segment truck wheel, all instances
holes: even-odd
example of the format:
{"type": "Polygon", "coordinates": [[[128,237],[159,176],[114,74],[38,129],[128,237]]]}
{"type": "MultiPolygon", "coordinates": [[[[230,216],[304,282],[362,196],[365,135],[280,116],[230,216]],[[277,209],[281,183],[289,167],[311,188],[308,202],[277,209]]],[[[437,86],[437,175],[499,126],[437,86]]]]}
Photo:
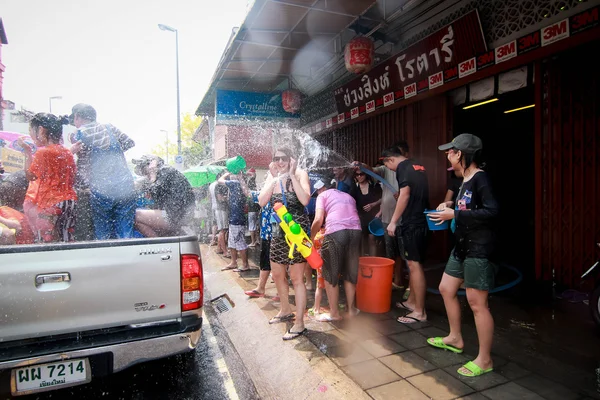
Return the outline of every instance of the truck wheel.
{"type": "Polygon", "coordinates": [[[591,311],[592,317],[597,326],[600,327],[600,285],[596,287],[596,288],[593,292],[590,299],[589,304],[591,311]]]}

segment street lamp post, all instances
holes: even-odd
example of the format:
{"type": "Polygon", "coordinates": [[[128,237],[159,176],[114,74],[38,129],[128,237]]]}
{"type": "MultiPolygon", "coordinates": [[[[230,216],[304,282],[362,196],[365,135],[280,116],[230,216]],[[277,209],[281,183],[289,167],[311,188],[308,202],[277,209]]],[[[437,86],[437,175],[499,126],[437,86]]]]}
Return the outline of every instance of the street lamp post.
{"type": "Polygon", "coordinates": [[[49,97],[49,112],[52,113],[52,100],[55,99],[62,99],[62,96],[53,96],[49,97]]]}
{"type": "Polygon", "coordinates": [[[169,146],[168,131],[166,130],[161,130],[161,132],[164,132],[166,137],[166,163],[168,166],[169,160],[169,146]]]}
{"type": "Polygon", "coordinates": [[[163,24],[158,24],[159,29],[166,31],[174,32],[176,39],[176,74],[177,96],[177,129],[178,135],[177,139],[178,151],[178,155],[181,155],[181,138],[180,105],[180,96],[179,73],[178,45],[178,33],[177,29],[171,27],[163,24]]]}

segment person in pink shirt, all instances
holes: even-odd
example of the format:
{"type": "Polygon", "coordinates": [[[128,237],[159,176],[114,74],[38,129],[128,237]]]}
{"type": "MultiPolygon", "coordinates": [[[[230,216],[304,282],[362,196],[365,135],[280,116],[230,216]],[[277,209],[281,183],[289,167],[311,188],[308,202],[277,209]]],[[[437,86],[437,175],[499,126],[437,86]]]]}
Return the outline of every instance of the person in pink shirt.
{"type": "Polygon", "coordinates": [[[317,196],[315,217],[311,229],[311,241],[320,230],[323,223],[326,218],[325,233],[321,250],[323,261],[322,273],[325,280],[325,287],[330,308],[330,314],[321,314],[317,319],[322,322],[328,322],[342,319],[338,309],[339,289],[338,284],[341,276],[343,278],[348,308],[348,316],[353,317],[360,311],[355,308],[355,296],[358,273],[358,266],[360,246],[362,235],[361,225],[356,206],[356,200],[350,195],[336,189],[330,189],[326,179],[320,179],[315,184],[312,196],[317,196]]]}

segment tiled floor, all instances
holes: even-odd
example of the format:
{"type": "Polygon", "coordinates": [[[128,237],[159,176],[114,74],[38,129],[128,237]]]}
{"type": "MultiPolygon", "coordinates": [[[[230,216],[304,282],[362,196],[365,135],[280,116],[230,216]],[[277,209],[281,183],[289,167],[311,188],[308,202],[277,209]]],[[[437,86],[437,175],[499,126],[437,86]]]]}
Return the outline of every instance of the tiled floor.
{"type": "MultiPolygon", "coordinates": [[[[493,400],[534,399],[561,400],[597,398],[576,393],[577,388],[570,388],[545,378],[502,356],[494,354],[494,371],[478,378],[467,378],[459,375],[456,371],[462,365],[473,358],[477,350],[474,346],[466,348],[464,354],[457,354],[428,346],[426,342],[427,337],[444,336],[446,323],[438,317],[435,325],[429,322],[404,325],[396,322],[395,318],[405,313],[396,309],[384,314],[370,314],[362,312],[357,318],[331,323],[318,322],[308,315],[305,322],[309,332],[306,336],[322,353],[326,355],[374,399],[382,400],[389,399],[428,399],[439,400],[446,399],[493,400]]],[[[267,314],[268,309],[273,315],[278,304],[264,298],[256,299],[267,314]]],[[[245,290],[255,287],[257,274],[245,273],[246,285],[245,290]]],[[[274,285],[269,281],[266,294],[275,295],[274,285]]],[[[314,292],[309,294],[309,308],[314,297],[314,292]]],[[[291,302],[294,289],[290,288],[291,302]]],[[[596,396],[588,391],[586,395],[596,396]]]]}

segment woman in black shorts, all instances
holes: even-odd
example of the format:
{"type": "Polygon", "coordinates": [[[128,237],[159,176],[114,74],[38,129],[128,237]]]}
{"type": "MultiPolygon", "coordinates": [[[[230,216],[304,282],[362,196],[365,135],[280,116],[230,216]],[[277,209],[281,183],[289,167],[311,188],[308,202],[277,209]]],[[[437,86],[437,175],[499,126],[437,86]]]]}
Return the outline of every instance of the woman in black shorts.
{"type": "Polygon", "coordinates": [[[489,259],[493,251],[495,242],[495,221],[498,214],[498,204],[493,194],[488,176],[481,168],[483,164],[481,160],[482,142],[478,137],[470,134],[460,134],[449,143],[438,147],[446,152],[448,159],[454,170],[459,171],[464,178],[458,192],[454,208],[447,207],[440,211],[431,214],[431,220],[440,223],[447,220],[452,220],[456,243],[447,263],[439,288],[447,311],[450,328],[449,336],[430,338],[427,341],[429,345],[462,354],[464,345],[461,330],[461,307],[456,295],[464,281],[468,303],[473,312],[479,340],[479,352],[476,359],[467,363],[456,372],[467,377],[478,376],[492,371],[493,367],[491,352],[494,328],[494,322],[488,306],[488,295],[494,284],[495,267],[489,259]]]}
{"type": "MultiPolygon", "coordinates": [[[[279,313],[268,322],[272,324],[296,319],[293,326],[283,337],[284,341],[293,339],[305,333],[304,316],[307,300],[307,293],[304,281],[304,270],[306,261],[299,252],[294,251],[293,258],[288,258],[290,248],[279,225],[273,222],[272,227],[272,236],[270,250],[270,259],[273,278],[276,284],[281,303],[281,308],[279,313]],[[289,275],[292,280],[295,294],[296,312],[295,317],[289,302],[289,289],[286,277],[286,269],[289,265],[289,275]]],[[[259,206],[265,206],[269,201],[272,206],[277,202],[283,203],[292,215],[295,222],[299,224],[308,233],[310,228],[308,215],[303,211],[310,200],[310,185],[307,172],[297,168],[297,163],[289,149],[281,148],[276,151],[272,162],[269,166],[269,173],[265,183],[259,195],[259,206]]]]}

